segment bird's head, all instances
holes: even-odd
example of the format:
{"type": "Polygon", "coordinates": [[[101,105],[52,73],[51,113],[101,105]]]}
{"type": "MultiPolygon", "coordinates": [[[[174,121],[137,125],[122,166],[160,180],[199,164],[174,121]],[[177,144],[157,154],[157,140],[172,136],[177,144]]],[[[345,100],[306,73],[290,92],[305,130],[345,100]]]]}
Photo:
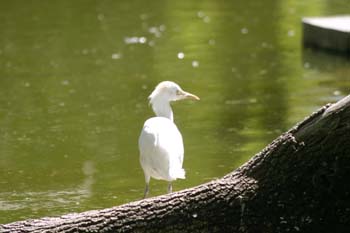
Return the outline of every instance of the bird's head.
{"type": "Polygon", "coordinates": [[[171,81],[164,81],[159,83],[149,97],[149,100],[152,105],[156,100],[161,101],[167,101],[167,102],[180,100],[187,99],[199,100],[200,98],[195,95],[185,91],[181,89],[181,87],[177,84],[171,81]]]}

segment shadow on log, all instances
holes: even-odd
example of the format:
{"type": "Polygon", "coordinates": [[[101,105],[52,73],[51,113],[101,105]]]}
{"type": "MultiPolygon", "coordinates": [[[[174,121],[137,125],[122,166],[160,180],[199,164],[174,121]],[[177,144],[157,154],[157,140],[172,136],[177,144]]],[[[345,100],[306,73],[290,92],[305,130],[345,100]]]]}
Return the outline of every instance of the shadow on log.
{"type": "Polygon", "coordinates": [[[350,95],[335,104],[325,106],[279,137],[244,165],[220,179],[193,188],[170,194],[134,202],[112,208],[65,215],[60,217],[46,218],[16,222],[0,226],[0,232],[154,232],[316,232],[350,232],[350,95]]]}

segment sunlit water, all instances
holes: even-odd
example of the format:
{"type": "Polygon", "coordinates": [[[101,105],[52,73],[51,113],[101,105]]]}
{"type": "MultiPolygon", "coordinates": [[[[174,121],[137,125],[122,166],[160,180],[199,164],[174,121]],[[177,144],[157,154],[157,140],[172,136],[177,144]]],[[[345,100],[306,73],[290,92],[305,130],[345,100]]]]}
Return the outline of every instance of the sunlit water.
{"type": "MultiPolygon", "coordinates": [[[[180,102],[173,105],[176,122],[184,137],[186,179],[174,182],[174,190],[191,187],[222,176],[241,165],[281,133],[327,102],[335,101],[348,94],[350,89],[350,62],[340,57],[302,50],[300,18],[305,16],[349,13],[350,7],[347,0],[333,1],[198,1],[35,1],[25,2],[17,0],[1,3],[0,18],[0,223],[107,207],[141,199],[145,181],[138,160],[137,140],[144,121],[153,115],[146,99],[158,81],[173,80],[189,91],[201,97],[199,102],[180,102]]],[[[151,180],[151,196],[166,193],[166,182],[151,180]]]]}

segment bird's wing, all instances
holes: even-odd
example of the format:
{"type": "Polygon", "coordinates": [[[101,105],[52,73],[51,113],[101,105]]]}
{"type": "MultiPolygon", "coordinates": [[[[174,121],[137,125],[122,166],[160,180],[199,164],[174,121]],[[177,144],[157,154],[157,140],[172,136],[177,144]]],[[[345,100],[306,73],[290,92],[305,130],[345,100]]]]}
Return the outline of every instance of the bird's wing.
{"type": "Polygon", "coordinates": [[[141,133],[139,140],[140,158],[141,165],[146,173],[157,179],[171,180],[183,177],[176,177],[176,171],[182,170],[183,156],[184,153],[182,137],[175,124],[168,119],[161,117],[155,117],[146,121],[141,133]],[[173,176],[170,170],[175,171],[173,176]]]}

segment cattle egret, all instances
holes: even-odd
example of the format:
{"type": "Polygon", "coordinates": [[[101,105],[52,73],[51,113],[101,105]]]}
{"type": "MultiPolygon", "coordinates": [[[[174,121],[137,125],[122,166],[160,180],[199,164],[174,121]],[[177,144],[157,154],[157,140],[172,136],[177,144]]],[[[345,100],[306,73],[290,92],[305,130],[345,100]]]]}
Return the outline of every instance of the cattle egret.
{"type": "Polygon", "coordinates": [[[173,114],[170,102],[185,99],[189,99],[200,100],[197,96],[182,90],[180,86],[173,82],[169,81],[164,81],[159,83],[149,97],[149,101],[156,116],[149,119],[145,122],[139,138],[140,163],[144,172],[146,185],[144,193],[144,199],[149,194],[149,183],[151,177],[155,179],[168,181],[168,193],[172,192],[172,181],[185,178],[185,170],[182,168],[184,153],[183,141],[182,136],[177,127],[173,121],[173,114]]]}

